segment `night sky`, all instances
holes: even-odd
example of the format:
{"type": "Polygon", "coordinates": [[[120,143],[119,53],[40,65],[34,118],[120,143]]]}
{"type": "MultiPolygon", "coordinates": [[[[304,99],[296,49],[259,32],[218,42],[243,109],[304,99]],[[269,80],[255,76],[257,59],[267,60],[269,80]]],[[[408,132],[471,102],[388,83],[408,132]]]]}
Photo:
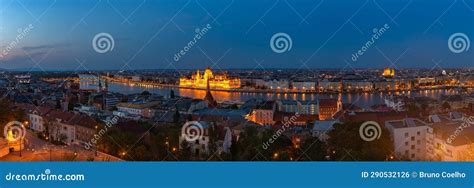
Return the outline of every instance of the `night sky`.
{"type": "Polygon", "coordinates": [[[91,70],[114,69],[128,70],[145,69],[201,69],[208,66],[218,69],[246,68],[250,69],[289,68],[303,69],[312,68],[381,68],[390,66],[396,68],[431,68],[435,66],[445,68],[472,67],[474,58],[473,48],[459,53],[453,53],[448,47],[448,40],[453,33],[462,33],[474,40],[474,1],[452,0],[322,0],[201,0],[197,1],[173,0],[96,0],[0,0],[0,50],[4,53],[0,60],[0,68],[19,70],[91,70]],[[291,50],[276,54],[270,46],[270,40],[275,33],[287,33],[291,38],[292,43],[291,50]],[[98,33],[109,33],[114,39],[114,49],[105,53],[99,53],[94,50],[92,40],[98,33]],[[355,62],[351,56],[363,47],[373,36],[373,30],[382,28],[386,23],[389,27],[355,62]],[[209,24],[210,28],[177,62],[174,56],[196,37],[196,29],[203,30],[209,24]],[[27,28],[31,24],[32,28],[13,46],[12,41],[17,41],[18,30],[27,28]]]}

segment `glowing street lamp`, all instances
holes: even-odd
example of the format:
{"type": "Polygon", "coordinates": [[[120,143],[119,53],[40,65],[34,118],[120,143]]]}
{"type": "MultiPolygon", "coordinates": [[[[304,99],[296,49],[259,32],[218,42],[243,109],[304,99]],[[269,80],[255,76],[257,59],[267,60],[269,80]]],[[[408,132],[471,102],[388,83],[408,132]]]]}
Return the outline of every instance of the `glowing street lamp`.
{"type": "Polygon", "coordinates": [[[273,158],[278,158],[279,154],[278,153],[274,153],[273,156],[273,158]]]}

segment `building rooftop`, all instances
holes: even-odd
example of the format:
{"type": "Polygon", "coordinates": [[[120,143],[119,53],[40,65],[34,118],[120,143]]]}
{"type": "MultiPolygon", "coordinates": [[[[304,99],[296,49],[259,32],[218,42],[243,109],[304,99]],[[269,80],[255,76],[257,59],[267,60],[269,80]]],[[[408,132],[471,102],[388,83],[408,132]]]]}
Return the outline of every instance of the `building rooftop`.
{"type": "Polygon", "coordinates": [[[333,106],[337,106],[337,99],[319,99],[319,103],[320,107],[324,107],[331,106],[331,107],[333,106]]]}
{"type": "Polygon", "coordinates": [[[375,121],[382,125],[383,124],[387,121],[399,120],[407,117],[407,114],[403,113],[395,112],[373,112],[367,111],[365,112],[347,112],[342,115],[341,120],[341,121],[345,122],[347,121],[356,122],[371,121],[375,121]]]}
{"type": "Polygon", "coordinates": [[[341,123],[337,120],[317,120],[319,121],[315,121],[314,124],[312,131],[328,131],[332,129],[333,129],[334,124],[339,123],[341,123]]]}
{"type": "Polygon", "coordinates": [[[419,119],[413,118],[405,118],[401,120],[387,121],[388,125],[394,128],[405,128],[412,127],[427,126],[428,124],[423,121],[419,119]]]}
{"type": "Polygon", "coordinates": [[[46,115],[45,117],[54,119],[58,120],[62,123],[64,123],[70,120],[75,114],[75,113],[61,111],[59,110],[53,110],[47,114],[46,115]]]}
{"type": "Polygon", "coordinates": [[[136,108],[137,109],[150,108],[159,104],[159,102],[157,101],[150,102],[140,101],[135,101],[133,102],[123,103],[119,103],[118,102],[117,107],[136,108]]]}
{"type": "Polygon", "coordinates": [[[430,125],[433,129],[436,136],[444,140],[449,144],[456,146],[464,145],[468,144],[472,144],[474,140],[474,128],[472,118],[471,121],[466,120],[462,121],[446,121],[434,123],[430,125]],[[458,132],[460,133],[456,135],[457,131],[458,132]],[[457,136],[452,136],[455,135],[457,136]]]}
{"type": "Polygon", "coordinates": [[[75,114],[75,115],[71,117],[71,120],[70,118],[68,122],[67,120],[67,124],[72,125],[76,125],[84,127],[94,129],[97,123],[94,119],[89,116],[81,114],[75,114]]]}
{"type": "Polygon", "coordinates": [[[256,108],[259,109],[269,110],[273,110],[275,102],[276,101],[267,101],[262,104],[258,104],[256,108]]]}

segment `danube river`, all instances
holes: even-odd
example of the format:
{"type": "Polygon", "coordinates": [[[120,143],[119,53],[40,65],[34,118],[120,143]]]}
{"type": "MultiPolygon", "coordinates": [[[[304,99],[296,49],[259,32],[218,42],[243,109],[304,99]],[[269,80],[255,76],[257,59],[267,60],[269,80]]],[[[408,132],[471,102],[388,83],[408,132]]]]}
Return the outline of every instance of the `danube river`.
{"type": "MultiPolygon", "coordinates": [[[[310,100],[316,100],[319,98],[337,98],[339,94],[290,94],[268,93],[255,93],[237,92],[211,91],[213,96],[218,102],[227,101],[244,102],[250,99],[258,98],[271,100],[272,99],[283,99],[307,101],[310,100]]],[[[130,86],[125,84],[115,83],[110,83],[109,87],[109,91],[125,94],[139,93],[146,91],[160,95],[167,96],[170,94],[170,90],[174,90],[176,95],[200,99],[204,98],[206,91],[204,90],[183,89],[171,88],[148,87],[134,86],[130,86]]],[[[358,106],[366,108],[376,104],[383,104],[384,102],[382,97],[388,93],[376,92],[378,93],[360,93],[342,94],[343,103],[352,103],[358,106]]],[[[457,94],[459,91],[444,89],[437,90],[410,91],[406,92],[394,92],[397,94],[404,94],[408,96],[424,96],[437,99],[440,95],[448,95],[457,94]]]]}

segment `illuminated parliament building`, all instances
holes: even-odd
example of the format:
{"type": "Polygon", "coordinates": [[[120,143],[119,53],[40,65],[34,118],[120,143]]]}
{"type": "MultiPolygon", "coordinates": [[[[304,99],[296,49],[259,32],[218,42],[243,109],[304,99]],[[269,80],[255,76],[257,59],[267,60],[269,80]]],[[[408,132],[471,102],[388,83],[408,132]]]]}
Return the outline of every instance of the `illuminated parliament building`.
{"type": "Polygon", "coordinates": [[[218,74],[213,74],[213,73],[210,68],[206,68],[204,72],[205,73],[200,72],[199,70],[189,78],[187,77],[181,77],[180,80],[180,84],[179,82],[180,87],[199,88],[203,89],[207,88],[208,80],[209,82],[209,87],[212,89],[233,89],[240,88],[241,85],[240,78],[231,78],[226,74],[228,73],[218,74]]]}

